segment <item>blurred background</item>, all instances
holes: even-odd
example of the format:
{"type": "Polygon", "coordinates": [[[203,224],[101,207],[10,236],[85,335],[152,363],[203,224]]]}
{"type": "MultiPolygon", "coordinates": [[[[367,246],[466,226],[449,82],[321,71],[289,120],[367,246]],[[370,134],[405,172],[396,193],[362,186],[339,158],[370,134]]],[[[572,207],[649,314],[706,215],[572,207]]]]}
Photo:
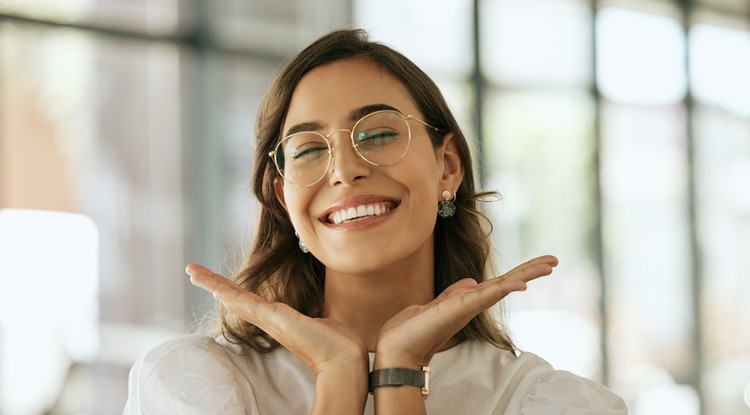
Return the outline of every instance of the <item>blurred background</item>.
{"type": "Polygon", "coordinates": [[[213,309],[212,299],[189,285],[183,271],[185,264],[196,261],[230,274],[251,242],[256,207],[248,192],[254,145],[251,126],[262,95],[279,63],[319,36],[335,28],[358,26],[409,56],[438,82],[472,141],[482,188],[501,191],[503,200],[485,207],[492,217],[499,264],[504,270],[537,254],[554,253],[562,260],[553,278],[535,282],[530,290],[507,300],[510,327],[519,346],[543,356],[554,365],[607,384],[626,399],[633,414],[750,414],[750,270],[744,262],[750,253],[750,3],[746,0],[275,0],[0,0],[0,414],[117,414],[126,400],[128,370],[140,354],[166,339],[185,333],[213,309]]]}

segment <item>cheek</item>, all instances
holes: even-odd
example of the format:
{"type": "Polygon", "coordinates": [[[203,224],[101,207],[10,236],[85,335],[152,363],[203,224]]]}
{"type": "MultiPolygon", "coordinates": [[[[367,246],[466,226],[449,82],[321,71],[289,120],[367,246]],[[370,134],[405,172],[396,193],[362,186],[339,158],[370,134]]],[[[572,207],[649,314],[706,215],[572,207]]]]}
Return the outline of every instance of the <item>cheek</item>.
{"type": "Polygon", "coordinates": [[[307,226],[305,223],[310,220],[307,211],[312,194],[308,189],[302,189],[286,184],[284,189],[286,206],[288,214],[293,225],[298,232],[303,228],[307,226]]]}
{"type": "Polygon", "coordinates": [[[439,187],[441,172],[434,156],[432,152],[426,151],[410,163],[410,168],[407,177],[402,178],[408,181],[413,193],[418,194],[420,198],[426,198],[431,197],[434,199],[436,193],[440,192],[439,187]]]}

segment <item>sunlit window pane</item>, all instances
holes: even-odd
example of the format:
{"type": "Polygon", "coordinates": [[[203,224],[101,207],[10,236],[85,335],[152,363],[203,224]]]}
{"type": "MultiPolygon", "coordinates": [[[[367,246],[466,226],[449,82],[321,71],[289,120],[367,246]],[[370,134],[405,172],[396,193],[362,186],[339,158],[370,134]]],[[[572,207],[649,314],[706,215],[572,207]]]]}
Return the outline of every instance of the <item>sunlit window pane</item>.
{"type": "Polygon", "coordinates": [[[28,208],[76,212],[81,210],[76,181],[86,174],[86,156],[95,138],[95,127],[91,122],[93,107],[92,100],[94,75],[92,65],[94,46],[91,38],[79,32],[69,30],[31,31],[25,26],[3,23],[0,27],[0,112],[4,117],[0,127],[0,203],[4,207],[28,208]]]}
{"type": "MultiPolygon", "coordinates": [[[[208,87],[203,101],[195,103],[203,108],[198,134],[192,145],[194,151],[190,155],[193,160],[188,179],[191,184],[190,203],[195,215],[203,219],[191,230],[202,237],[191,244],[191,261],[205,261],[223,272],[232,272],[243,262],[245,251],[252,241],[257,208],[249,191],[251,187],[251,172],[255,154],[255,140],[252,132],[254,118],[271,77],[279,63],[234,56],[212,55],[208,61],[208,87]],[[203,137],[213,137],[209,141],[203,137]]],[[[213,307],[213,301],[203,290],[191,288],[194,306],[209,312],[213,307]]]]}
{"type": "Polygon", "coordinates": [[[691,78],[693,93],[696,99],[704,103],[716,105],[724,108],[746,117],[750,116],[750,31],[699,24],[692,28],[690,32],[690,52],[691,78]]]}
{"type": "Polygon", "coordinates": [[[194,10],[198,13],[203,12],[211,40],[223,48],[241,50],[251,53],[282,57],[294,54],[320,36],[335,28],[347,24],[348,14],[348,0],[269,1],[265,0],[219,0],[201,1],[190,0],[191,4],[201,6],[202,10],[194,10]]]}
{"type": "Polygon", "coordinates": [[[151,35],[171,35],[185,30],[189,20],[186,4],[187,0],[156,0],[142,1],[120,0],[67,0],[63,1],[45,0],[2,0],[0,4],[0,12],[23,16],[30,18],[77,24],[83,24],[98,27],[144,33],[151,35]]]}
{"type": "Polygon", "coordinates": [[[484,73],[493,83],[534,86],[546,85],[587,86],[591,78],[591,15],[588,2],[572,0],[501,0],[481,2],[481,26],[482,68],[484,73]]]}
{"type": "Polygon", "coordinates": [[[700,238],[703,251],[703,333],[705,356],[705,378],[704,384],[708,414],[750,414],[750,405],[745,406],[743,394],[750,384],[750,331],[748,324],[750,320],[750,273],[746,263],[750,247],[750,120],[730,115],[717,108],[698,106],[695,112],[694,128],[696,139],[696,177],[700,238]]]}
{"type": "Polygon", "coordinates": [[[353,9],[353,19],[357,26],[368,30],[372,37],[396,48],[432,75],[444,77],[460,77],[468,75],[472,69],[473,53],[471,30],[471,22],[472,4],[466,1],[400,0],[355,0],[352,5],[353,9]]]}
{"type": "Polygon", "coordinates": [[[602,109],[602,139],[601,176],[603,203],[605,266],[607,274],[610,327],[609,343],[613,385],[633,403],[653,400],[653,388],[660,386],[665,394],[661,399],[670,399],[677,384],[689,374],[695,358],[692,347],[690,237],[688,211],[688,169],[686,149],[685,110],[679,106],[657,107],[637,107],[606,103],[602,109]]]}
{"type": "Polygon", "coordinates": [[[504,269],[541,254],[555,254],[561,259],[553,277],[533,282],[533,287],[521,296],[511,296],[508,300],[511,309],[510,322],[520,347],[540,354],[560,368],[595,378],[599,376],[598,272],[589,247],[593,224],[594,191],[589,180],[593,157],[592,148],[593,102],[585,93],[572,92],[565,94],[519,93],[492,94],[489,98],[486,115],[488,122],[485,128],[486,145],[483,155],[488,171],[487,188],[500,191],[503,200],[488,205],[495,227],[494,240],[499,253],[500,264],[504,269]],[[569,336],[549,336],[554,332],[563,328],[569,331],[569,336]],[[555,337],[554,348],[548,340],[555,337]]]}
{"type": "Polygon", "coordinates": [[[697,3],[703,5],[710,7],[714,7],[720,10],[725,11],[736,12],[737,14],[750,12],[750,3],[746,0],[697,0],[697,3]]]}
{"type": "Polygon", "coordinates": [[[171,322],[182,315],[181,282],[164,278],[157,284],[154,275],[167,275],[182,267],[182,134],[180,58],[179,51],[170,44],[130,41],[117,41],[70,30],[34,30],[25,26],[3,25],[3,92],[0,102],[0,112],[11,115],[3,125],[2,143],[9,152],[3,155],[13,162],[6,165],[8,186],[3,188],[2,201],[6,207],[50,209],[84,213],[102,225],[101,252],[104,272],[101,287],[102,300],[110,305],[101,312],[105,320],[141,319],[146,322],[153,318],[171,322]]]}
{"type": "Polygon", "coordinates": [[[677,102],[683,98],[686,92],[685,49],[684,35],[680,24],[673,18],[647,14],[624,9],[606,8],[599,12],[596,23],[597,43],[597,83],[602,94],[611,100],[628,103],[643,104],[663,104],[677,102]]]}
{"type": "Polygon", "coordinates": [[[99,281],[98,240],[96,225],[89,219],[81,215],[58,212],[0,208],[0,316],[0,412],[6,414],[25,414],[44,413],[56,402],[60,384],[64,383],[72,362],[90,363],[100,356],[99,342],[97,289],[99,281]]]}
{"type": "Polygon", "coordinates": [[[107,327],[137,324],[184,330],[185,314],[184,287],[187,283],[180,273],[184,266],[183,136],[181,51],[173,44],[100,37],[88,32],[4,23],[0,27],[0,95],[2,166],[0,201],[3,207],[57,210],[86,214],[98,225],[101,269],[98,294],[102,340],[100,363],[111,366],[95,380],[98,385],[113,382],[102,389],[112,395],[94,394],[89,407],[93,413],[114,413],[123,403],[128,366],[143,347],[139,336],[105,337],[107,327]],[[127,350],[130,354],[125,366],[115,350],[127,350]]]}
{"type": "MultiPolygon", "coordinates": [[[[472,153],[472,157],[476,160],[479,142],[476,131],[476,116],[473,110],[474,89],[469,81],[462,79],[456,79],[433,77],[452,111],[469,143],[472,153]]],[[[479,173],[475,171],[475,176],[479,173]]],[[[478,167],[475,162],[475,168],[478,167]]]]}

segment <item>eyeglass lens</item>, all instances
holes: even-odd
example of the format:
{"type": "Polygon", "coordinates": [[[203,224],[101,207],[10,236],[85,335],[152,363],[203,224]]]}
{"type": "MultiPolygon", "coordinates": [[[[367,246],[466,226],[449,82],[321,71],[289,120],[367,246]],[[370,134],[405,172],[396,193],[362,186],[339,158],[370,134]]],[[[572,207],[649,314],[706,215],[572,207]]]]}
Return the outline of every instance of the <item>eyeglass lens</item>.
{"type": "MultiPolygon", "coordinates": [[[[357,154],[370,164],[381,166],[390,165],[400,161],[408,150],[410,138],[410,132],[408,122],[400,113],[393,111],[381,111],[367,115],[357,122],[352,133],[352,143],[357,154]]],[[[324,136],[316,132],[299,132],[291,135],[280,142],[276,147],[275,160],[280,173],[287,180],[294,184],[301,186],[311,185],[319,181],[326,173],[330,165],[332,153],[329,142],[324,136]]]]}

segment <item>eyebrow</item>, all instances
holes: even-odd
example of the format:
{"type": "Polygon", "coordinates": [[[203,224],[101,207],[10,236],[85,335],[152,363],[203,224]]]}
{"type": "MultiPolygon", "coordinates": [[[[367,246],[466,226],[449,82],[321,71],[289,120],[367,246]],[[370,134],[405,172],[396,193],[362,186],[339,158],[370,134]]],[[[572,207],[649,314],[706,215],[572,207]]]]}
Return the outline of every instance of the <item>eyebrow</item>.
{"type": "Polygon", "coordinates": [[[308,131],[313,131],[320,130],[322,127],[321,123],[316,121],[311,122],[306,122],[299,124],[297,124],[291,127],[285,132],[284,137],[287,137],[291,135],[299,132],[308,131]]]}
{"type": "Polygon", "coordinates": [[[372,104],[368,105],[354,109],[355,110],[350,111],[349,118],[350,121],[355,122],[367,115],[374,112],[386,110],[390,110],[400,112],[398,109],[389,105],[385,104],[372,104]]]}
{"type": "MultiPolygon", "coordinates": [[[[386,104],[370,104],[351,110],[348,117],[348,121],[355,122],[363,117],[374,112],[386,110],[390,110],[400,112],[397,108],[386,104]]],[[[310,121],[294,125],[285,132],[284,137],[300,132],[307,131],[315,131],[323,129],[323,123],[319,121],[310,121]]]]}

